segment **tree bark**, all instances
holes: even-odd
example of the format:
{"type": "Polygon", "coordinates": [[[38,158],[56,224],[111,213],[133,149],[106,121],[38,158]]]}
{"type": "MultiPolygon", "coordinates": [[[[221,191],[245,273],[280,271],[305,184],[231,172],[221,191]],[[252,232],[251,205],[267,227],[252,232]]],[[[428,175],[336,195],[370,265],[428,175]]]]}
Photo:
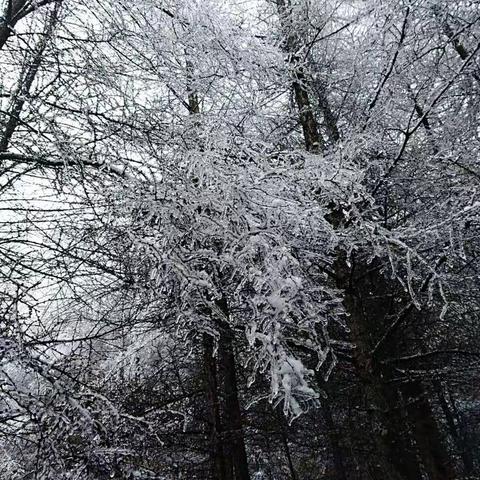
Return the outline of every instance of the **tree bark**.
{"type": "Polygon", "coordinates": [[[410,422],[413,426],[413,435],[417,449],[425,470],[430,480],[445,480],[456,478],[455,472],[452,466],[436,421],[432,413],[432,409],[427,399],[425,390],[418,379],[406,383],[402,389],[407,401],[407,415],[410,422]]]}
{"type": "Polygon", "coordinates": [[[447,423],[449,432],[458,449],[460,456],[462,459],[464,475],[467,477],[473,475],[475,466],[472,454],[468,447],[464,433],[458,421],[454,406],[454,402],[452,398],[448,399],[446,392],[440,381],[436,380],[434,385],[441,408],[447,423]]]}
{"type": "MultiPolygon", "coordinates": [[[[242,419],[237,384],[234,346],[233,341],[234,335],[227,322],[221,319],[213,319],[214,312],[210,311],[213,320],[219,328],[220,332],[218,358],[218,369],[213,354],[213,340],[204,338],[206,367],[209,372],[209,393],[207,397],[212,406],[211,459],[212,469],[215,480],[250,480],[242,423],[242,419]],[[223,404],[218,401],[220,387],[217,377],[217,370],[220,375],[223,404]],[[221,436],[219,435],[221,419],[223,420],[221,436]]],[[[194,115],[200,114],[200,104],[197,92],[191,88],[194,73],[192,63],[187,59],[186,67],[187,73],[187,81],[189,90],[188,97],[189,114],[194,115]]],[[[227,320],[229,316],[228,302],[224,297],[216,301],[216,305],[227,320]]]]}
{"type": "MultiPolygon", "coordinates": [[[[375,450],[370,461],[369,469],[372,477],[379,480],[410,480],[422,478],[425,468],[431,480],[445,480],[453,478],[453,470],[450,465],[430,406],[421,395],[421,386],[418,382],[411,382],[402,391],[385,383],[388,374],[371,354],[373,346],[372,341],[384,327],[390,304],[389,297],[396,292],[389,292],[389,287],[379,268],[360,263],[354,272],[344,252],[338,251],[334,267],[337,287],[344,292],[344,306],[348,314],[352,340],[356,346],[354,361],[356,371],[362,385],[367,408],[371,412],[369,429],[372,434],[375,450]],[[409,403],[407,409],[401,406],[402,392],[409,400],[414,394],[421,397],[420,403],[409,403]],[[412,439],[405,426],[407,416],[413,425],[412,439]],[[411,447],[414,440],[416,448],[411,447]]],[[[326,146],[311,108],[311,103],[306,89],[304,72],[295,53],[296,41],[294,33],[288,31],[288,18],[291,12],[288,0],[277,0],[278,11],[287,37],[286,48],[290,55],[289,60],[293,67],[293,89],[303,130],[306,149],[312,152],[321,152],[326,146]]],[[[343,221],[341,212],[333,212],[331,216],[332,225],[337,226],[343,221]]],[[[339,139],[338,130],[330,125],[332,139],[339,139]]],[[[337,470],[342,471],[341,463],[337,457],[337,470]]],[[[327,105],[325,96],[320,102],[327,105]]],[[[332,444],[337,443],[332,436],[332,444]]],[[[338,450],[338,443],[334,450],[338,450]]]]}
{"type": "Polygon", "coordinates": [[[21,17],[22,9],[27,5],[27,0],[9,0],[3,13],[2,18],[3,18],[0,24],[0,50],[3,48],[11,34],[13,33],[13,30],[16,24],[21,17]]]}
{"type": "Polygon", "coordinates": [[[226,461],[222,441],[222,437],[220,413],[220,401],[218,395],[218,384],[216,360],[214,356],[214,351],[213,338],[207,334],[203,335],[204,356],[205,384],[207,395],[207,407],[209,411],[210,429],[210,452],[209,450],[210,458],[211,474],[213,480],[226,480],[226,461]]]}
{"type": "Polygon", "coordinates": [[[228,478],[234,480],[250,480],[247,457],[244,438],[242,417],[238,393],[235,359],[235,355],[233,343],[233,333],[231,329],[228,325],[223,325],[220,335],[219,354],[219,367],[222,373],[223,387],[223,396],[224,406],[223,410],[224,428],[224,434],[223,436],[228,454],[230,456],[233,467],[233,476],[228,478]]]}
{"type": "MultiPolygon", "coordinates": [[[[339,281],[337,285],[345,291],[345,307],[350,315],[350,326],[355,344],[354,359],[356,370],[363,387],[368,409],[372,411],[370,429],[379,433],[374,437],[376,449],[380,453],[381,463],[374,460],[375,466],[382,465],[383,472],[379,472],[379,479],[383,475],[387,478],[408,480],[427,476],[430,480],[447,480],[455,478],[455,473],[431,407],[422,384],[418,378],[396,379],[393,371],[382,362],[383,355],[401,355],[402,343],[398,336],[390,336],[380,351],[374,348],[376,338],[383,338],[387,319],[397,312],[398,306],[391,300],[399,298],[398,287],[383,276],[379,259],[368,265],[358,259],[357,265],[352,259],[353,270],[339,258],[336,270],[339,281]]],[[[411,309],[410,315],[414,315],[415,309],[411,309]]]]}
{"type": "MultiPolygon", "coordinates": [[[[368,350],[364,338],[369,332],[363,326],[361,311],[361,298],[356,295],[349,289],[350,270],[347,266],[347,260],[345,254],[339,251],[335,267],[335,272],[337,280],[337,286],[345,292],[344,299],[344,306],[350,317],[352,339],[357,346],[355,364],[359,376],[364,386],[365,396],[372,405],[373,411],[381,411],[386,409],[385,401],[382,401],[377,382],[370,369],[370,362],[367,354],[368,350]]],[[[386,418],[381,418],[381,433],[387,432],[389,436],[373,434],[377,455],[370,465],[371,475],[375,480],[401,480],[402,477],[391,460],[392,452],[391,446],[395,439],[394,434],[395,430],[384,426],[386,418]]],[[[293,51],[295,44],[293,34],[287,31],[287,38],[286,45],[295,74],[292,86],[295,96],[302,126],[306,120],[305,113],[311,112],[310,101],[308,93],[303,86],[304,82],[300,83],[299,76],[303,80],[303,70],[296,64],[298,60],[293,51]]],[[[309,151],[323,151],[325,143],[321,135],[315,118],[312,114],[308,116],[308,122],[313,126],[304,128],[305,147],[309,151]]],[[[287,30],[288,18],[290,11],[284,0],[277,0],[277,5],[283,28],[287,30]]],[[[337,224],[342,220],[338,218],[332,218],[332,223],[337,224]]],[[[335,439],[331,438],[331,443],[335,444],[335,439]]]]}
{"type": "Polygon", "coordinates": [[[317,384],[323,388],[327,392],[328,400],[322,404],[321,409],[327,430],[328,442],[329,440],[335,472],[334,477],[335,480],[347,480],[347,476],[340,439],[338,428],[334,421],[331,408],[328,401],[332,396],[326,383],[321,376],[320,372],[316,371],[315,373],[317,384]]]}
{"type": "Polygon", "coordinates": [[[292,69],[292,88],[299,113],[299,120],[302,127],[304,139],[307,151],[314,153],[321,153],[325,148],[325,141],[320,132],[318,124],[314,114],[307,89],[307,85],[305,73],[300,57],[296,53],[298,40],[288,24],[291,14],[291,8],[289,0],[277,0],[277,6],[282,27],[286,36],[285,49],[289,57],[289,63],[292,69]]]}

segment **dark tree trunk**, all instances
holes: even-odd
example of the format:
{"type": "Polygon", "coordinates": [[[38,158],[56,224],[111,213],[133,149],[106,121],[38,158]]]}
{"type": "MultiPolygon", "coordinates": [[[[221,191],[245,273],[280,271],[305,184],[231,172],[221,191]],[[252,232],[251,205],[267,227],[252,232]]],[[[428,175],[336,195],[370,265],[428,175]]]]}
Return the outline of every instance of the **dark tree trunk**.
{"type": "Polygon", "coordinates": [[[290,451],[290,449],[288,443],[288,439],[286,435],[285,430],[282,428],[281,434],[282,438],[282,442],[284,446],[285,453],[286,455],[289,468],[291,480],[297,480],[297,477],[290,451]]]}
{"type": "Polygon", "coordinates": [[[457,447],[457,449],[462,459],[463,467],[463,472],[466,477],[471,476],[474,472],[475,465],[472,453],[469,449],[463,432],[455,410],[453,399],[449,396],[447,392],[439,381],[435,381],[434,385],[437,396],[448,427],[449,433],[457,447]]]}
{"type": "MultiPolygon", "coordinates": [[[[399,418],[400,411],[393,401],[396,397],[395,393],[387,393],[383,380],[377,373],[370,354],[372,342],[375,332],[375,324],[386,315],[387,302],[384,297],[376,307],[368,301],[369,281],[369,275],[362,274],[363,281],[358,278],[354,279],[352,269],[348,266],[344,255],[339,255],[335,267],[337,278],[337,286],[344,290],[344,306],[349,315],[349,325],[351,329],[351,338],[356,347],[354,351],[354,366],[362,388],[364,407],[367,412],[368,424],[366,428],[371,437],[374,448],[370,456],[367,460],[370,473],[374,479],[405,480],[422,477],[414,452],[404,446],[404,419],[399,418]]],[[[372,297],[376,299],[380,292],[374,291],[372,297]]]]}
{"type": "MultiPolygon", "coordinates": [[[[242,423],[242,419],[237,384],[234,345],[233,341],[234,337],[231,328],[225,320],[214,317],[214,312],[210,310],[209,313],[220,332],[219,344],[217,360],[218,369],[213,354],[213,340],[208,335],[204,335],[205,355],[205,362],[208,375],[209,393],[207,397],[211,408],[212,427],[211,448],[211,463],[214,480],[250,480],[242,423]]],[[[200,103],[197,92],[190,90],[188,94],[188,105],[190,115],[196,115],[200,113],[200,103]]],[[[228,304],[226,298],[216,299],[216,306],[227,320],[229,316],[228,304]]],[[[193,66],[187,58],[187,81],[189,90],[194,76],[193,66]]]]}
{"type": "Polygon", "coordinates": [[[207,407],[209,412],[210,436],[210,461],[212,480],[226,480],[226,464],[221,434],[220,411],[220,403],[218,395],[218,384],[216,360],[214,356],[214,350],[213,339],[209,334],[204,334],[203,338],[204,354],[205,384],[207,396],[207,407]]]}
{"type": "MultiPolygon", "coordinates": [[[[399,452],[397,443],[396,430],[388,421],[388,402],[382,397],[381,384],[373,373],[371,367],[370,351],[368,339],[370,332],[371,325],[365,324],[362,297],[350,287],[351,270],[347,265],[347,260],[345,254],[339,250],[335,268],[337,286],[345,292],[344,306],[349,315],[352,340],[356,345],[355,366],[359,377],[362,383],[368,408],[377,414],[371,416],[370,432],[373,436],[373,441],[375,445],[375,457],[371,459],[369,467],[371,476],[376,480],[400,480],[409,478],[401,475],[392,459],[398,458],[399,452]]],[[[307,121],[306,112],[311,112],[308,116],[308,123],[312,123],[313,127],[304,128],[304,138],[307,151],[320,151],[324,149],[325,143],[319,131],[319,127],[311,111],[311,104],[306,89],[301,65],[297,65],[299,59],[292,54],[290,60],[294,69],[294,75],[293,88],[302,125],[307,121]]],[[[286,0],[277,0],[279,14],[287,36],[286,47],[289,53],[294,53],[295,38],[293,33],[288,31],[290,8],[286,0]]],[[[331,217],[332,224],[337,225],[343,220],[335,213],[331,217]]],[[[413,463],[407,460],[408,465],[413,463]]],[[[332,444],[336,443],[333,438],[332,444]]],[[[340,472],[343,467],[339,466],[340,472]]],[[[422,478],[419,476],[411,478],[422,478]]]]}
{"type": "Polygon", "coordinates": [[[331,108],[325,89],[323,85],[316,85],[315,92],[318,100],[318,104],[323,114],[324,119],[324,123],[330,143],[331,144],[337,143],[340,139],[340,135],[337,123],[336,118],[331,108]]]}
{"type": "Polygon", "coordinates": [[[250,480],[247,457],[244,438],[242,416],[238,394],[235,359],[235,355],[233,343],[233,333],[228,325],[223,325],[220,336],[219,347],[219,368],[222,372],[223,388],[223,413],[224,433],[223,437],[226,448],[227,455],[230,457],[233,468],[233,476],[227,478],[234,480],[250,480]]]}
{"type": "Polygon", "coordinates": [[[412,425],[413,435],[417,449],[425,470],[430,480],[446,480],[455,478],[456,476],[447,451],[444,445],[443,440],[424,389],[419,380],[405,383],[402,388],[402,392],[405,396],[407,404],[407,413],[409,421],[412,425]]]}
{"type": "Polygon", "coordinates": [[[57,1],[59,4],[61,0],[44,0],[35,5],[35,2],[31,2],[27,0],[8,0],[3,12],[0,13],[2,19],[0,22],[0,50],[4,47],[9,38],[13,33],[16,25],[20,20],[35,10],[41,5],[45,5],[57,1]]]}
{"type": "MultiPolygon", "coordinates": [[[[350,326],[353,340],[356,346],[354,357],[356,370],[363,387],[366,401],[366,407],[371,413],[370,429],[374,434],[374,440],[377,453],[372,459],[374,465],[373,470],[378,470],[378,464],[383,471],[378,472],[379,477],[408,480],[423,477],[425,473],[430,480],[448,480],[456,477],[440,431],[420,380],[415,378],[398,381],[395,377],[394,372],[382,362],[384,355],[401,355],[402,344],[401,336],[396,335],[384,336],[390,325],[387,320],[398,314],[398,302],[392,301],[401,297],[396,286],[381,273],[381,261],[377,260],[368,265],[361,261],[352,269],[339,258],[336,270],[339,281],[338,286],[345,291],[345,307],[350,315],[350,326]],[[375,349],[377,338],[384,338],[385,342],[380,349],[375,349]]],[[[415,309],[408,309],[409,314],[413,316],[415,309]]]]}
{"type": "Polygon", "coordinates": [[[27,2],[26,0],[8,0],[4,12],[1,13],[3,18],[0,24],[0,50],[3,48],[11,34],[13,33],[13,30],[20,17],[20,13],[25,6],[27,2]]]}
{"type": "Polygon", "coordinates": [[[329,398],[322,404],[321,409],[327,430],[328,441],[329,441],[335,471],[334,478],[336,480],[347,480],[347,475],[344,460],[344,453],[342,450],[339,432],[336,424],[335,424],[329,402],[333,395],[318,371],[317,370],[316,375],[317,384],[321,386],[327,393],[329,398]]]}
{"type": "Polygon", "coordinates": [[[285,417],[277,410],[273,407],[272,411],[277,423],[279,428],[279,432],[287,460],[288,467],[290,474],[290,480],[299,480],[296,472],[291,454],[290,448],[288,440],[288,427],[285,417]]]}
{"type": "MultiPolygon", "coordinates": [[[[398,297],[399,287],[383,276],[380,259],[367,265],[362,259],[357,266],[352,267],[345,253],[339,249],[334,267],[336,286],[344,292],[344,307],[348,314],[351,339],[356,346],[354,353],[354,366],[362,387],[366,410],[370,412],[368,429],[374,449],[368,461],[370,476],[376,480],[420,480],[426,472],[430,480],[450,480],[455,475],[451,466],[430,406],[422,394],[422,387],[417,379],[401,387],[388,381],[391,376],[374,352],[376,341],[383,336],[390,314],[397,309],[393,300],[398,297]],[[402,402],[407,397],[407,406],[402,402]],[[412,432],[408,427],[409,422],[412,426],[412,432]]],[[[277,0],[278,11],[286,39],[285,43],[293,73],[292,87],[294,92],[307,151],[320,152],[324,150],[325,143],[312,110],[303,67],[296,53],[299,41],[295,33],[291,31],[291,6],[289,0],[277,0]]],[[[344,219],[341,211],[334,211],[330,216],[331,225],[338,227],[344,219]]],[[[395,338],[390,336],[383,346],[387,350],[396,350],[395,338]]],[[[332,140],[339,139],[335,123],[329,125],[332,140]]],[[[324,93],[319,103],[330,108],[324,93]]],[[[335,118],[331,114],[328,119],[333,122],[335,118]]],[[[339,463],[337,470],[343,470],[339,463]]]]}
{"type": "Polygon", "coordinates": [[[289,55],[289,62],[292,68],[292,88],[299,113],[299,120],[302,127],[305,144],[307,151],[314,153],[319,153],[325,149],[325,142],[320,132],[319,127],[312,108],[307,88],[307,83],[303,66],[300,59],[296,54],[296,50],[298,42],[295,32],[291,30],[290,24],[291,6],[289,0],[277,0],[277,5],[280,18],[285,35],[285,49],[289,55]]]}
{"type": "Polygon", "coordinates": [[[4,20],[0,25],[0,50],[3,48],[7,41],[10,35],[10,29],[4,20]]]}

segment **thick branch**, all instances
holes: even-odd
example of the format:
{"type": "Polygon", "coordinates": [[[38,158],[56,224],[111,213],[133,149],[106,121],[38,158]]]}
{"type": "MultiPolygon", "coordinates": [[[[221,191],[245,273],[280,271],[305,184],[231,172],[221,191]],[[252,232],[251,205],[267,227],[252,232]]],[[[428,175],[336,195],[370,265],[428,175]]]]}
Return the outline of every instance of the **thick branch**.
{"type": "Polygon", "coordinates": [[[109,165],[104,162],[98,162],[86,159],[81,162],[69,160],[70,159],[57,159],[50,157],[25,155],[12,152],[0,152],[0,163],[4,161],[13,161],[18,163],[35,164],[39,167],[45,167],[56,168],[68,166],[85,166],[90,167],[108,172],[123,178],[128,176],[125,171],[127,167],[121,166],[109,165]]]}
{"type": "Polygon", "coordinates": [[[9,0],[6,8],[1,18],[0,25],[0,50],[4,47],[9,37],[14,33],[14,29],[19,20],[25,17],[39,8],[58,0],[48,0],[38,1],[33,3],[29,0],[9,0]]]}

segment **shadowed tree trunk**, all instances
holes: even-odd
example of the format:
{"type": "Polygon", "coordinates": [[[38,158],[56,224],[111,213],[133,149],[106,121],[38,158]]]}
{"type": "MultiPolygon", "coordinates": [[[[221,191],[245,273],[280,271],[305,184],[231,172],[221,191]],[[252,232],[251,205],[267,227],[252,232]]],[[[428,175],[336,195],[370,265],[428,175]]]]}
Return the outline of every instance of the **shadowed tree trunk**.
{"type": "Polygon", "coordinates": [[[375,306],[372,301],[380,292],[370,290],[370,295],[365,296],[370,286],[369,277],[377,277],[376,273],[354,276],[358,266],[349,267],[344,254],[339,254],[335,267],[338,287],[344,289],[344,306],[349,315],[349,326],[351,330],[351,338],[355,345],[353,361],[361,387],[364,407],[367,412],[367,431],[375,448],[367,459],[369,472],[374,480],[386,479],[393,480],[422,478],[420,468],[414,452],[406,446],[404,419],[401,418],[402,413],[395,401],[396,394],[390,386],[386,386],[377,367],[370,354],[372,346],[370,340],[375,332],[375,324],[388,314],[387,300],[385,292],[375,306]]]}
{"type": "Polygon", "coordinates": [[[222,438],[220,414],[220,403],[218,395],[218,378],[216,362],[214,354],[214,342],[212,337],[205,333],[203,337],[205,380],[207,396],[207,407],[209,412],[210,428],[210,449],[209,453],[210,457],[211,474],[213,480],[226,480],[226,463],[222,438]]]}
{"type": "Polygon", "coordinates": [[[381,360],[386,356],[401,355],[402,339],[395,335],[402,325],[397,323],[395,331],[390,329],[391,318],[400,319],[405,323],[408,315],[415,315],[416,308],[408,308],[398,312],[398,303],[395,299],[402,298],[397,287],[381,273],[382,265],[379,259],[368,265],[360,261],[351,269],[344,263],[336,268],[340,285],[345,291],[345,306],[350,315],[350,326],[355,344],[354,359],[357,373],[363,386],[367,409],[371,412],[371,431],[376,431],[375,440],[377,448],[383,457],[388,460],[384,463],[388,478],[401,478],[407,480],[426,476],[431,480],[446,480],[455,478],[455,473],[421,381],[417,378],[397,379],[394,371],[381,360]],[[375,342],[376,337],[383,340],[381,344],[375,342]],[[385,331],[391,332],[386,338],[385,331]]]}
{"type": "Polygon", "coordinates": [[[338,428],[334,421],[331,408],[330,407],[329,400],[333,395],[329,388],[329,386],[324,380],[320,372],[316,371],[315,375],[317,383],[328,395],[329,399],[321,405],[321,410],[327,429],[327,434],[332,456],[335,472],[334,480],[347,480],[347,476],[344,459],[344,453],[342,449],[340,436],[338,428]]]}
{"type": "Polygon", "coordinates": [[[432,414],[432,410],[427,397],[426,392],[419,380],[413,380],[403,385],[402,392],[406,397],[408,418],[413,427],[413,436],[422,462],[430,480],[437,480],[452,479],[456,477],[448,453],[446,449],[436,421],[432,414]]]}
{"type": "Polygon", "coordinates": [[[455,443],[462,459],[465,476],[471,476],[474,472],[474,461],[472,453],[469,449],[457,415],[455,410],[453,398],[448,394],[448,390],[443,387],[440,381],[434,381],[434,387],[441,407],[447,423],[449,432],[455,443]]]}
{"type": "MultiPolygon", "coordinates": [[[[226,448],[226,453],[232,466],[232,474],[229,475],[230,471],[227,471],[227,480],[250,480],[243,428],[242,415],[238,393],[233,331],[227,323],[221,322],[220,329],[219,350],[218,354],[219,370],[221,372],[223,405],[222,414],[224,428],[223,429],[223,437],[226,448]]],[[[228,317],[228,307],[226,299],[222,298],[216,302],[221,311],[228,317]]]]}

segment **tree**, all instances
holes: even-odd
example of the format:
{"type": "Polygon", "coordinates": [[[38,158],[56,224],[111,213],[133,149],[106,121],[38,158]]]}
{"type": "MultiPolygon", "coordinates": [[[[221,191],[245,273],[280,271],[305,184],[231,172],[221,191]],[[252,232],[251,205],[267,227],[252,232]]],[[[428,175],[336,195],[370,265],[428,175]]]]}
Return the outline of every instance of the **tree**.
{"type": "Polygon", "coordinates": [[[469,428],[459,424],[468,414],[456,409],[471,392],[469,363],[478,361],[477,297],[475,293],[478,207],[476,197],[478,136],[476,12],[462,2],[449,13],[444,4],[427,2],[314,2],[298,0],[257,3],[251,15],[236,4],[146,1],[130,4],[88,1],[6,6],[7,32],[0,54],[17,67],[2,79],[2,197],[8,213],[1,253],[6,260],[2,306],[6,352],[2,398],[5,409],[3,442],[13,465],[27,465],[22,475],[91,478],[140,477],[246,479],[251,475],[300,480],[321,471],[332,478],[446,479],[475,472],[469,428]],[[7,195],[12,195],[18,207],[14,210],[7,195]]]}

